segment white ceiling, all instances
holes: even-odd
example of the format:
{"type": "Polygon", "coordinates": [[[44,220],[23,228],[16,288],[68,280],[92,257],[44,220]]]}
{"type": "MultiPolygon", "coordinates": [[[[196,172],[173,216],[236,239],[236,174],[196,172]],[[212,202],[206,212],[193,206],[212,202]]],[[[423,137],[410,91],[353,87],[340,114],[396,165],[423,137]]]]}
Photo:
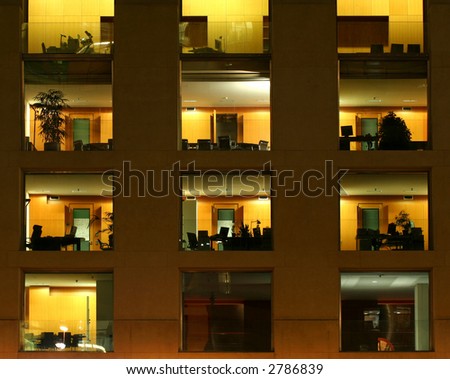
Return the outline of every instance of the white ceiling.
{"type": "Polygon", "coordinates": [[[25,186],[25,192],[31,195],[35,194],[61,196],[110,196],[111,192],[111,186],[103,183],[101,174],[31,174],[26,175],[25,186]]]}
{"type": "MultiPolygon", "coordinates": [[[[400,173],[396,172],[378,173],[365,173],[348,173],[342,177],[340,182],[343,189],[342,195],[361,195],[365,196],[382,195],[428,195],[428,173],[400,173]]],[[[111,196],[111,189],[110,182],[103,183],[101,173],[95,174],[56,174],[26,174],[25,189],[28,194],[37,194],[61,196],[85,196],[89,195],[102,196],[111,196]]],[[[242,183],[242,190],[249,194],[267,194],[270,187],[267,177],[251,177],[251,182],[242,183]]],[[[227,186],[231,182],[226,180],[221,184],[216,181],[210,181],[208,187],[200,184],[198,180],[193,183],[195,189],[199,190],[201,194],[208,193],[213,196],[218,195],[231,194],[227,186]]],[[[233,180],[233,187],[238,186],[239,182],[233,180]]],[[[187,191],[184,195],[192,195],[187,191]]],[[[190,188],[186,183],[184,188],[190,188]]],[[[193,193],[194,196],[200,193],[193,193]]]]}
{"type": "Polygon", "coordinates": [[[361,272],[341,273],[341,299],[345,300],[350,299],[363,299],[367,300],[374,299],[382,299],[386,300],[393,299],[414,299],[414,289],[417,284],[429,284],[429,274],[425,272],[361,272]]]}
{"type": "MultiPolygon", "coordinates": [[[[427,84],[426,79],[341,79],[339,85],[339,101],[341,107],[415,107],[427,105],[427,84]]],[[[222,81],[183,81],[181,87],[182,107],[270,107],[270,81],[258,78],[258,80],[222,81]]],[[[69,106],[73,108],[80,107],[112,107],[112,86],[108,84],[96,84],[84,85],[74,84],[58,85],[28,84],[25,88],[25,102],[34,103],[32,99],[38,92],[45,91],[51,88],[61,89],[68,100],[69,106]]]]}
{"type": "Polygon", "coordinates": [[[355,195],[366,196],[389,195],[428,195],[428,177],[427,173],[405,173],[393,172],[391,173],[347,173],[340,181],[342,189],[341,195],[355,195]]]}
{"type": "Polygon", "coordinates": [[[25,287],[34,286],[67,287],[96,287],[97,281],[104,280],[112,280],[112,274],[108,273],[25,273],[25,287]]]}

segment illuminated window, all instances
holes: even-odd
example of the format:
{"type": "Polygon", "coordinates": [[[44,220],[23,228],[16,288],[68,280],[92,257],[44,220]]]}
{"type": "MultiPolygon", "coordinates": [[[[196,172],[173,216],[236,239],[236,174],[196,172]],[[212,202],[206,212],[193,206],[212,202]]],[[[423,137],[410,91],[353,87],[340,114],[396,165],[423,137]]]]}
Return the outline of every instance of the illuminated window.
{"type": "Polygon", "coordinates": [[[208,54],[243,53],[251,54],[268,52],[270,47],[269,0],[257,0],[250,2],[227,0],[204,1],[200,0],[182,0],[182,5],[179,32],[179,40],[182,53],[208,54]]]}
{"type": "Polygon", "coordinates": [[[343,176],[340,182],[342,187],[340,199],[340,240],[341,250],[356,250],[363,251],[386,250],[428,250],[431,244],[429,238],[429,222],[428,173],[370,172],[350,172],[343,176]]]}
{"type": "Polygon", "coordinates": [[[429,316],[430,307],[429,300],[429,274],[425,272],[347,272],[341,274],[341,351],[427,351],[431,350],[430,343],[429,316]]]}
{"type": "Polygon", "coordinates": [[[64,250],[80,250],[84,251],[109,250],[113,249],[113,208],[111,187],[104,184],[102,180],[102,174],[94,173],[54,174],[25,174],[25,194],[26,204],[25,208],[26,230],[25,248],[33,251],[64,250]]]}
{"type": "Polygon", "coordinates": [[[191,175],[187,174],[183,176],[182,213],[182,248],[187,251],[210,250],[272,250],[272,244],[270,181],[270,176],[257,171],[252,174],[248,172],[242,174],[214,172],[210,171],[202,175],[191,175]]]}
{"type": "Polygon", "coordinates": [[[402,7],[398,7],[398,0],[378,0],[374,2],[370,0],[337,0],[338,53],[355,53],[370,52],[374,45],[381,47],[382,51],[394,53],[401,46],[401,52],[415,54],[425,51],[424,44],[424,5],[422,0],[406,2],[402,7]]]}
{"type": "Polygon", "coordinates": [[[182,126],[181,135],[182,141],[181,148],[193,150],[236,151],[246,150],[259,151],[265,151],[270,149],[271,135],[270,110],[270,60],[264,58],[252,59],[203,60],[191,59],[187,56],[182,62],[182,74],[181,95],[182,105],[181,114],[182,126]]]}
{"type": "Polygon", "coordinates": [[[105,352],[113,350],[113,276],[109,273],[25,273],[24,316],[22,331],[22,351],[74,351],[105,352]]]}

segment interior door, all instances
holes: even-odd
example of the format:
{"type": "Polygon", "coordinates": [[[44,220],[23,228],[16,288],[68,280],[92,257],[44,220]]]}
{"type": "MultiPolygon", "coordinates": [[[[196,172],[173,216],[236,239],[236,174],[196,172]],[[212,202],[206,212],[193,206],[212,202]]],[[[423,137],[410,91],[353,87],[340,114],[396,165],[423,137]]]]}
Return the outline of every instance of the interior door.
{"type": "MultiPolygon", "coordinates": [[[[211,235],[219,234],[218,233],[220,229],[219,222],[219,211],[228,210],[232,210],[234,213],[234,225],[230,226],[229,236],[234,232],[235,234],[239,230],[240,220],[244,219],[239,215],[244,213],[239,211],[239,204],[237,203],[216,203],[212,205],[211,229],[211,235]]],[[[228,221],[223,220],[228,224],[228,221]]]]}
{"type": "Polygon", "coordinates": [[[80,238],[84,238],[84,241],[81,241],[81,250],[86,251],[90,250],[90,245],[92,240],[93,234],[93,228],[91,224],[90,225],[90,220],[93,214],[94,204],[92,203],[71,203],[65,207],[65,219],[66,233],[70,232],[71,226],[77,226],[77,231],[75,236],[80,238]]]}
{"type": "Polygon", "coordinates": [[[223,136],[229,136],[231,140],[238,141],[238,118],[237,114],[216,114],[216,128],[215,139],[218,144],[218,137],[223,136]]]}

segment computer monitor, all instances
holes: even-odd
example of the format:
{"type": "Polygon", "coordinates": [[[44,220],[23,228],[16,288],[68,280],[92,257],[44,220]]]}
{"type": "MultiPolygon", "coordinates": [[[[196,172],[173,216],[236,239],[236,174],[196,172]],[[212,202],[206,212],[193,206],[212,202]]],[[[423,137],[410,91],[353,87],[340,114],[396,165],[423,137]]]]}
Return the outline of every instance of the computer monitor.
{"type": "Polygon", "coordinates": [[[353,135],[353,129],[352,125],[344,125],[346,126],[341,126],[341,135],[345,137],[349,137],[349,136],[353,135]]]}

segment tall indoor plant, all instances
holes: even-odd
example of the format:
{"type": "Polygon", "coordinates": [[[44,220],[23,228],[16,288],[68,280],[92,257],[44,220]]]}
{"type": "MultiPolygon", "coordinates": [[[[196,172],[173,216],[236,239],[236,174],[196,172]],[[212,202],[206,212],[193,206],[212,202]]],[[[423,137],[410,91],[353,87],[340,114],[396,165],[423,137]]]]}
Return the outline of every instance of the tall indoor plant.
{"type": "Polygon", "coordinates": [[[63,113],[63,109],[69,107],[62,91],[53,89],[50,89],[46,92],[40,92],[32,99],[37,102],[32,105],[35,110],[35,119],[40,122],[40,129],[39,134],[42,138],[44,142],[44,150],[60,150],[60,146],[63,141],[66,134],[64,126],[65,124],[65,119],[63,113]]]}
{"type": "Polygon", "coordinates": [[[379,125],[379,129],[378,134],[380,138],[379,147],[380,150],[408,150],[410,147],[411,133],[404,120],[396,115],[392,110],[388,114],[383,117],[379,125]]]}

